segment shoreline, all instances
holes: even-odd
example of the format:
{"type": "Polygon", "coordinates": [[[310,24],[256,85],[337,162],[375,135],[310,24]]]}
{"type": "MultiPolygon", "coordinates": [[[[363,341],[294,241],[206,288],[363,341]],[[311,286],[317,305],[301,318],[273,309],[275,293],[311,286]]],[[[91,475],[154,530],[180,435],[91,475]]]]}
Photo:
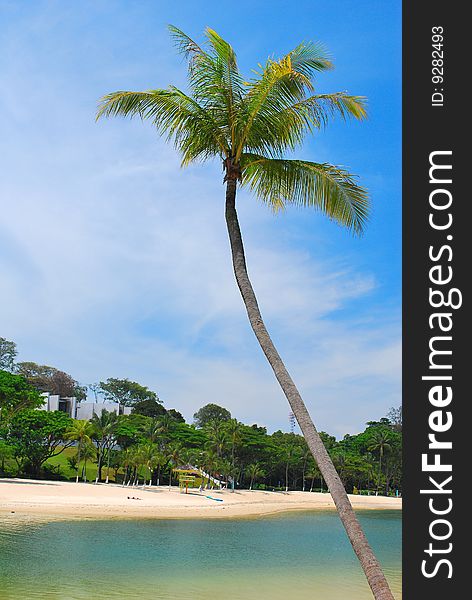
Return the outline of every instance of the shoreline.
{"type": "MultiPolygon", "coordinates": [[[[180,492],[178,487],[174,486],[169,490],[168,486],[146,488],[140,487],[125,487],[115,484],[101,484],[19,479],[0,479],[0,517],[15,521],[30,518],[40,521],[88,519],[112,520],[135,519],[196,519],[268,517],[288,512],[336,510],[329,493],[293,491],[281,492],[238,490],[219,490],[191,491],[187,494],[180,492]]],[[[402,498],[378,496],[348,495],[355,510],[402,510],[402,498]]]]}

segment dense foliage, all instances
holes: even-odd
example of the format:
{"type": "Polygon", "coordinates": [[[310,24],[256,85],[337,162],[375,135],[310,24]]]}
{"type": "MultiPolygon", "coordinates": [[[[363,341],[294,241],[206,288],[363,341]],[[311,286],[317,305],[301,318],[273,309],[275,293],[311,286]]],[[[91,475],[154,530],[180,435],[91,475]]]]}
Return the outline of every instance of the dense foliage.
{"type": "MultiPolygon", "coordinates": [[[[264,426],[244,424],[233,418],[229,410],[215,403],[208,403],[194,414],[192,424],[187,424],[180,411],[165,408],[155,392],[133,381],[113,378],[88,386],[94,394],[132,406],[131,415],[120,415],[105,411],[88,421],[71,419],[65,412],[37,410],[44,403],[39,390],[71,392],[82,387],[69,375],[57,369],[30,363],[13,364],[17,349],[14,343],[0,337],[0,346],[4,351],[4,363],[8,362],[9,370],[0,370],[0,475],[111,481],[136,483],[169,484],[174,469],[183,466],[197,467],[214,478],[208,485],[215,485],[215,479],[232,488],[326,491],[326,485],[303,437],[295,433],[279,431],[270,434],[264,426]]],[[[391,409],[387,416],[377,421],[368,422],[365,430],[357,435],[346,435],[340,440],[322,431],[321,436],[348,491],[356,493],[375,493],[390,494],[402,491],[402,413],[400,407],[391,409]]]]}
{"type": "Polygon", "coordinates": [[[2,436],[7,445],[11,448],[13,455],[17,462],[19,471],[35,476],[39,476],[41,466],[49,459],[61,453],[71,442],[67,442],[67,432],[71,428],[73,420],[66,414],[60,411],[47,412],[42,410],[24,409],[17,412],[12,418],[2,429],[2,436]]]}
{"type": "MultiPolygon", "coordinates": [[[[50,468],[41,474],[41,466],[73,444],[73,454],[67,458],[76,478],[87,478],[87,465],[95,465],[95,481],[112,481],[151,482],[155,485],[169,482],[173,469],[185,465],[198,467],[228,487],[316,491],[326,491],[326,486],[302,435],[279,431],[269,434],[263,426],[244,424],[232,418],[210,419],[200,427],[173,416],[173,411],[167,411],[159,416],[150,416],[136,412],[126,415],[104,412],[88,421],[72,420],[65,413],[22,409],[0,430],[3,462],[9,464],[7,474],[36,476],[50,476],[50,468]]],[[[323,432],[322,437],[348,491],[356,493],[393,493],[401,489],[401,429],[386,417],[377,422],[370,422],[361,434],[347,435],[340,441],[323,432]]],[[[219,406],[224,417],[228,411],[219,406]]]]}
{"type": "Polygon", "coordinates": [[[14,413],[26,408],[39,408],[44,402],[44,400],[36,389],[22,377],[0,369],[0,422],[10,418],[14,413]]]}

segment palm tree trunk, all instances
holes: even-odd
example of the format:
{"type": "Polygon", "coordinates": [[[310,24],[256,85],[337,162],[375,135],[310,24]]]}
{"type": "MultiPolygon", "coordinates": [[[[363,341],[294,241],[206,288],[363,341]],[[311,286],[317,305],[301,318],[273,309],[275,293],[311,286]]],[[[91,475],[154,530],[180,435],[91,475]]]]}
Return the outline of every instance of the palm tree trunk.
{"type": "Polygon", "coordinates": [[[379,468],[378,475],[377,492],[376,494],[377,496],[380,488],[381,479],[382,465],[382,457],[383,451],[382,453],[382,448],[380,448],[379,457],[379,468]]]}
{"type": "Polygon", "coordinates": [[[394,600],[386,579],[361,527],[342,483],[318,432],[315,427],[301,396],[274,345],[265,326],[247,271],[243,243],[235,205],[237,180],[227,172],[226,203],[225,215],[231,248],[234,272],[247,312],[251,326],[268,361],[286,397],[309,447],[329,488],[332,497],[349,539],[363,569],[374,596],[375,600],[394,600]]]}
{"type": "Polygon", "coordinates": [[[98,451],[98,461],[96,477],[95,483],[96,485],[99,481],[101,482],[102,459],[103,448],[104,447],[99,446],[98,451]]]}
{"type": "Polygon", "coordinates": [[[77,461],[76,478],[76,482],[77,484],[79,480],[80,462],[80,444],[79,442],[78,449],[77,461]]]}
{"type": "Polygon", "coordinates": [[[105,483],[108,484],[109,482],[110,461],[111,457],[111,442],[108,446],[107,453],[107,470],[106,479],[105,483]]]}

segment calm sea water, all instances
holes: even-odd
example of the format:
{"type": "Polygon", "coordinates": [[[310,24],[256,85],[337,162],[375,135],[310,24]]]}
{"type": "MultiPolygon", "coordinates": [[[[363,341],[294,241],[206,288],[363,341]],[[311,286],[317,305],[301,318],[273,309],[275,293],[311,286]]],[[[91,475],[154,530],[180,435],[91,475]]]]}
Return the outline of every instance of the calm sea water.
{"type": "MultiPolygon", "coordinates": [[[[26,600],[45,599],[64,600],[87,599],[191,599],[228,598],[232,600],[368,600],[371,595],[336,514],[331,512],[293,514],[267,518],[244,520],[88,521],[54,522],[45,524],[17,523],[7,519],[0,523],[0,600],[26,600]]],[[[370,540],[381,561],[396,597],[401,599],[401,513],[396,511],[365,511],[359,515],[370,540]]]]}

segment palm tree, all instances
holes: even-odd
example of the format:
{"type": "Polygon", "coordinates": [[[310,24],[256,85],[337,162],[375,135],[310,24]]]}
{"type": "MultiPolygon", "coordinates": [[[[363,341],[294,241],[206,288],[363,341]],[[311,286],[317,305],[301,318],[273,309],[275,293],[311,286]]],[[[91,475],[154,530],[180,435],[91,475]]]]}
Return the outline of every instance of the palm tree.
{"type": "Polygon", "coordinates": [[[157,452],[154,458],[153,463],[153,471],[157,469],[157,478],[156,483],[158,487],[160,484],[160,479],[162,468],[167,464],[168,460],[168,458],[164,452],[160,450],[161,451],[157,452]]]}
{"type": "Polygon", "coordinates": [[[228,421],[226,421],[224,427],[228,434],[231,442],[231,465],[232,463],[231,476],[232,490],[234,493],[235,485],[235,464],[236,466],[235,456],[236,446],[241,442],[242,428],[242,424],[236,419],[233,418],[228,421]]]}
{"type": "Polygon", "coordinates": [[[133,456],[134,448],[131,446],[121,452],[120,456],[121,462],[121,466],[123,467],[124,471],[122,486],[128,485],[131,478],[131,472],[130,470],[132,466],[133,460],[133,456]]]}
{"type": "MultiPolygon", "coordinates": [[[[149,486],[153,485],[152,484],[152,475],[154,468],[158,465],[161,458],[161,454],[157,445],[153,443],[149,442],[137,447],[136,452],[139,458],[139,462],[147,468],[149,473],[149,486]]],[[[144,477],[144,482],[143,486],[147,485],[146,484],[146,477],[144,477]]]]}
{"type": "Polygon", "coordinates": [[[378,473],[377,490],[377,494],[380,487],[382,468],[382,461],[385,451],[389,451],[391,447],[390,443],[392,436],[391,432],[385,429],[379,429],[375,430],[371,441],[368,447],[368,451],[379,452],[379,462],[378,473]]]}
{"type": "Polygon", "coordinates": [[[93,427],[89,421],[85,420],[74,420],[66,435],[66,439],[76,441],[77,443],[77,454],[76,477],[76,484],[79,480],[79,472],[81,456],[85,447],[92,444],[93,427]]]}
{"type": "Polygon", "coordinates": [[[218,475],[218,480],[223,481],[224,479],[226,490],[228,487],[228,481],[231,473],[232,467],[231,461],[225,458],[219,457],[215,463],[215,469],[218,475]]]}
{"type": "Polygon", "coordinates": [[[93,432],[92,437],[96,441],[98,458],[97,462],[98,464],[96,479],[95,483],[101,482],[101,475],[103,464],[103,458],[106,451],[109,451],[114,439],[114,435],[118,424],[118,417],[116,413],[103,410],[99,416],[95,412],[90,420],[93,432]]]}
{"type": "Polygon", "coordinates": [[[162,435],[162,429],[160,420],[157,418],[150,420],[146,420],[142,427],[140,427],[140,432],[144,438],[152,443],[159,443],[159,441],[161,446],[163,442],[162,435]]]}
{"type": "Polygon", "coordinates": [[[207,433],[209,439],[207,443],[207,447],[215,451],[218,458],[222,456],[227,446],[228,440],[227,432],[221,429],[213,431],[208,428],[207,433]]]}
{"type": "Polygon", "coordinates": [[[314,482],[316,478],[320,478],[320,483],[321,481],[321,474],[316,464],[312,464],[308,472],[307,471],[307,476],[311,481],[310,488],[309,492],[313,492],[314,484],[314,482]]]}
{"type": "Polygon", "coordinates": [[[170,464],[169,477],[169,490],[171,489],[172,483],[172,477],[173,469],[177,467],[181,463],[183,454],[183,448],[182,443],[176,442],[169,446],[167,454],[168,459],[170,464]]]}
{"type": "Polygon", "coordinates": [[[302,475],[302,490],[305,491],[306,485],[306,474],[307,468],[313,461],[312,455],[310,450],[305,443],[302,447],[302,456],[303,460],[302,475]]]}
{"type": "MultiPolygon", "coordinates": [[[[215,452],[211,449],[206,449],[203,453],[201,457],[201,463],[200,468],[210,476],[212,476],[218,460],[218,457],[215,452]]],[[[213,485],[209,476],[207,482],[207,490],[213,485]]],[[[202,478],[202,486],[204,484],[203,477],[202,478]]]]}
{"type": "Polygon", "coordinates": [[[86,483],[87,481],[87,464],[88,460],[93,460],[96,455],[96,449],[93,443],[89,444],[84,444],[81,450],[81,455],[83,462],[82,471],[81,473],[83,482],[86,483]]]}
{"type": "Polygon", "coordinates": [[[289,490],[289,478],[288,480],[289,472],[289,468],[299,456],[299,450],[295,444],[291,441],[284,444],[280,449],[280,456],[284,463],[285,467],[285,491],[288,492],[289,490]]]}
{"type": "Polygon", "coordinates": [[[132,469],[131,476],[128,482],[128,485],[136,486],[139,482],[139,472],[140,468],[143,464],[145,459],[144,454],[141,449],[139,445],[137,445],[130,448],[129,462],[132,469]]]}
{"type": "Polygon", "coordinates": [[[175,421],[169,414],[164,414],[158,418],[160,429],[163,439],[164,446],[169,440],[169,434],[175,426],[175,421]]]}
{"type": "Polygon", "coordinates": [[[247,466],[247,472],[250,478],[250,483],[249,490],[252,490],[253,482],[257,479],[265,476],[265,471],[264,471],[259,463],[252,463],[247,466]]]}
{"type": "Polygon", "coordinates": [[[222,161],[226,186],[225,214],[232,255],[233,268],[252,328],[287,399],[310,449],[323,474],[352,545],[360,561],[374,595],[379,600],[389,600],[393,598],[381,568],[370,547],[351,505],[343,485],[316,429],[299,392],[266,329],[247,270],[242,238],[236,210],[236,194],[238,186],[245,186],[275,211],[291,204],[319,209],[331,219],[360,235],[368,215],[369,203],[366,190],[359,186],[347,170],[329,164],[285,159],[284,154],[300,145],[305,135],[323,127],[332,115],[362,119],[365,115],[365,99],[342,92],[329,94],[315,94],[313,83],[315,74],[333,68],[324,47],[316,43],[302,43],[279,60],[269,59],[249,82],[240,73],[233,48],[212,29],[206,28],[207,47],[202,47],[173,25],[170,31],[178,49],[188,60],[189,95],[173,86],[141,92],[117,91],[102,97],[96,118],[115,116],[139,117],[152,123],[160,133],[173,140],[185,166],[193,162],[216,158],[222,161]]]}

